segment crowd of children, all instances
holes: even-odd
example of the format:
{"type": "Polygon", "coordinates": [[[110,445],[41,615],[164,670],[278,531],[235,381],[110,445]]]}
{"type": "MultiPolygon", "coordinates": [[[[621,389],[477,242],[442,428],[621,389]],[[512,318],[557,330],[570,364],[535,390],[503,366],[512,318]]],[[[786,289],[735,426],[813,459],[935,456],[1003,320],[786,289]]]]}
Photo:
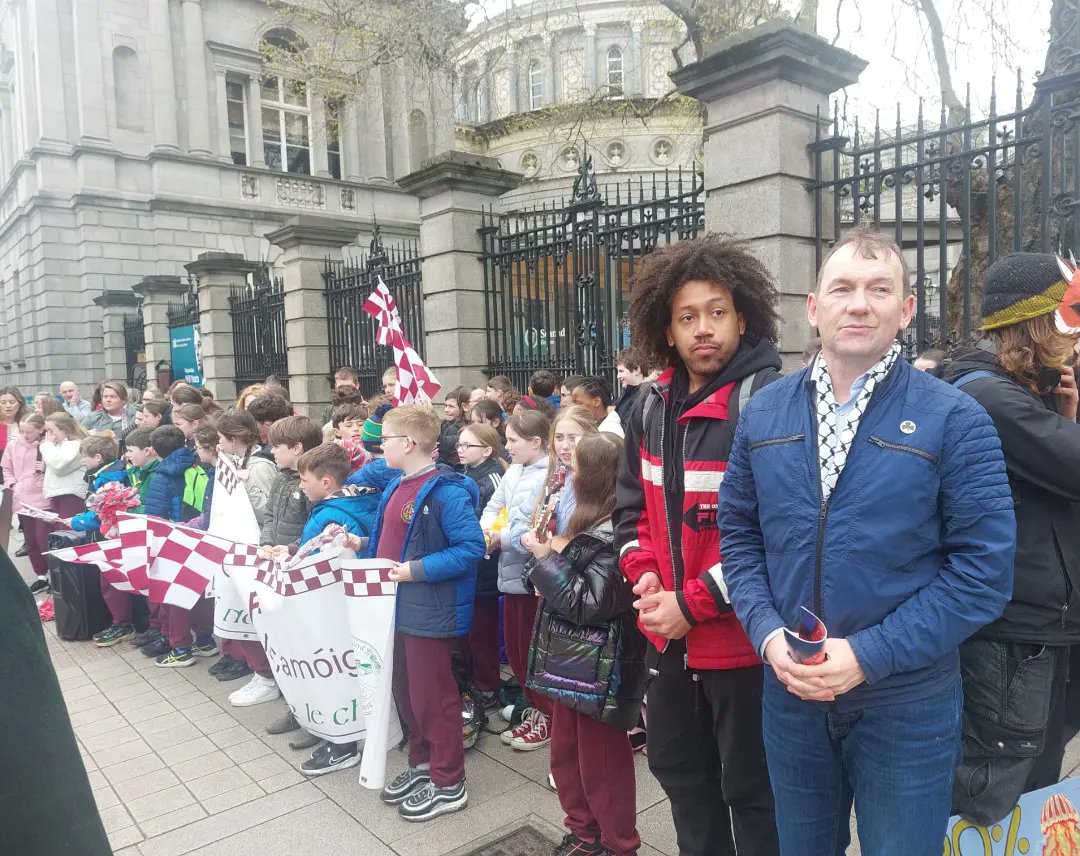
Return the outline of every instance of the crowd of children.
{"type": "MultiPolygon", "coordinates": [[[[633,764],[627,731],[637,724],[644,684],[643,647],[611,546],[610,518],[621,429],[606,383],[537,371],[523,394],[504,377],[493,377],[484,389],[461,387],[447,392],[441,421],[432,406],[393,406],[393,369],[384,378],[384,396],[364,401],[355,372],[344,368],[337,373],[334,403],[320,424],[295,413],[280,389],[248,387],[225,412],[200,390],[179,382],[161,399],[148,396],[135,414],[107,414],[112,427],[88,432],[67,413],[24,413],[2,459],[3,475],[18,503],[55,512],[56,523],[26,516],[20,520],[38,591],[48,587],[43,553],[50,530],[63,527],[106,538],[85,500],[114,481],[137,490],[140,512],[206,529],[213,500],[213,469],[222,455],[235,467],[260,525],[260,544],[295,549],[336,523],[361,539],[369,555],[394,562],[391,576],[398,584],[393,697],[409,738],[408,768],[385,787],[381,798],[408,820],[425,820],[465,806],[465,753],[496,707],[509,722],[500,737],[517,751],[532,751],[550,745],[552,778],[566,813],[569,833],[557,853],[630,853],[635,851],[633,764]],[[500,642],[524,700],[515,705],[500,672],[500,642]],[[606,775],[582,777],[583,765],[603,767],[606,775]]],[[[102,591],[112,622],[91,640],[101,648],[130,642],[162,668],[183,668],[222,653],[209,670],[221,681],[249,678],[228,700],[237,707],[272,702],[282,697],[260,642],[214,641],[212,602],[202,597],[189,611],[113,589],[103,578],[102,591]]],[[[303,733],[291,746],[315,749],[299,767],[309,776],[357,765],[363,746],[334,744],[303,733]]],[[[279,734],[300,729],[289,709],[266,730],[279,734]]]]}

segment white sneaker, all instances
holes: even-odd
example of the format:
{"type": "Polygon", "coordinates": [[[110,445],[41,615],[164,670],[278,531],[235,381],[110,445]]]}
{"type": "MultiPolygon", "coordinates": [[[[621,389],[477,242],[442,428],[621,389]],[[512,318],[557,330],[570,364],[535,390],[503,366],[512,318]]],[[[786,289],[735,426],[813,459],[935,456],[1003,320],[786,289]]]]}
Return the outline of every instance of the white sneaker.
{"type": "Polygon", "coordinates": [[[256,674],[251,679],[246,685],[230,694],[228,698],[231,705],[237,707],[246,707],[276,700],[281,698],[281,692],[272,678],[264,678],[256,674]]]}

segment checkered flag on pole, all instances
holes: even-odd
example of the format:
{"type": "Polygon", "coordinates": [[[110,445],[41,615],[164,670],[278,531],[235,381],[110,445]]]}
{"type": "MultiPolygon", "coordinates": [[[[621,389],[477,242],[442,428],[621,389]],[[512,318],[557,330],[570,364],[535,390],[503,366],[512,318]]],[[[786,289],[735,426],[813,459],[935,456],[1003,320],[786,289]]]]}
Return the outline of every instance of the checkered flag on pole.
{"type": "Polygon", "coordinates": [[[363,310],[376,320],[377,327],[376,338],[379,344],[393,348],[398,377],[394,394],[395,404],[399,405],[430,401],[442,386],[437,381],[404,334],[399,311],[392,295],[380,276],[376,287],[363,306],[363,310]]]}

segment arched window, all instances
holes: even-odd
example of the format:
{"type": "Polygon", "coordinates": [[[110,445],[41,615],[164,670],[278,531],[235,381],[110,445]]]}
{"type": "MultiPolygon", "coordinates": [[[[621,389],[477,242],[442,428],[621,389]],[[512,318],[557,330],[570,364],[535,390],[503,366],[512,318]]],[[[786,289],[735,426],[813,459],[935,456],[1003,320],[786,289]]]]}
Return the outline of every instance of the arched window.
{"type": "Polygon", "coordinates": [[[420,169],[424,161],[428,159],[428,145],[427,122],[425,114],[419,110],[413,110],[409,116],[409,143],[410,169],[414,171],[420,169]]]}
{"type": "Polygon", "coordinates": [[[143,77],[139,71],[138,57],[132,48],[125,46],[117,46],[113,52],[113,76],[117,126],[123,129],[139,131],[143,129],[143,77]]]}
{"type": "Polygon", "coordinates": [[[529,63],[527,71],[528,77],[529,104],[530,110],[538,110],[543,106],[544,96],[544,77],[542,67],[538,61],[534,60],[529,63]]]}
{"type": "Polygon", "coordinates": [[[610,91],[614,94],[620,94],[623,92],[624,80],[624,71],[623,52],[618,46],[612,46],[607,52],[607,85],[610,91]]]}

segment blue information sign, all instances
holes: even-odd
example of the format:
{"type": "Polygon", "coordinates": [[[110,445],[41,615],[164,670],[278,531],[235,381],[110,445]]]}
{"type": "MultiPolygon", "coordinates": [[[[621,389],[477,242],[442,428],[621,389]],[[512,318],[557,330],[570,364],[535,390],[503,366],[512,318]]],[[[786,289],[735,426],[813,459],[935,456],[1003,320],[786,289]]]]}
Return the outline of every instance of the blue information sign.
{"type": "Polygon", "coordinates": [[[193,386],[199,387],[203,386],[203,379],[201,361],[201,344],[197,328],[189,325],[170,329],[170,347],[174,378],[178,380],[182,379],[193,386]]]}

